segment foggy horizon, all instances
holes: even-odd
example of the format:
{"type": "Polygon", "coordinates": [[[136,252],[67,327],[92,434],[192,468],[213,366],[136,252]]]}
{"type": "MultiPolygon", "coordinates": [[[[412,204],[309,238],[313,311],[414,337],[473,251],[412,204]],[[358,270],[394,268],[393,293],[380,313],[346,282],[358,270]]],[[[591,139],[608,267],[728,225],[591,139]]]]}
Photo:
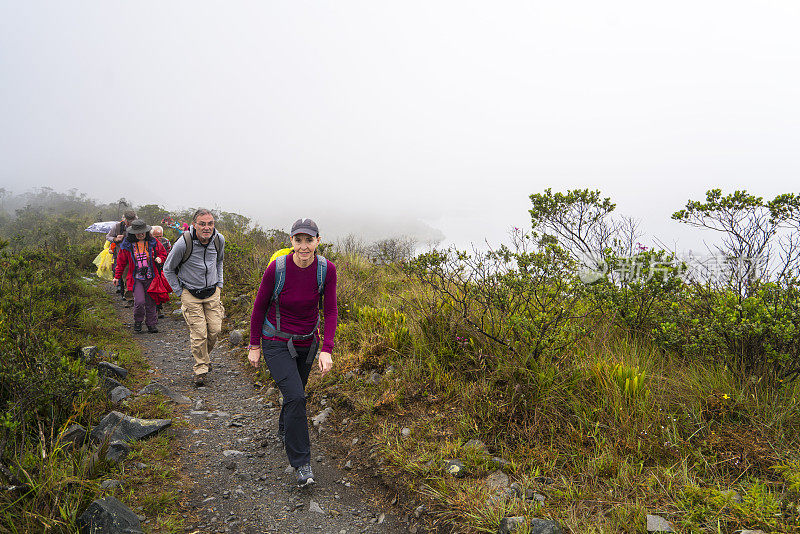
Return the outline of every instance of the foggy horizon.
{"type": "Polygon", "coordinates": [[[674,2],[665,7],[627,0],[600,4],[586,1],[553,4],[460,2],[384,4],[356,2],[267,4],[252,2],[221,5],[209,2],[139,3],[0,3],[0,186],[19,193],[41,186],[64,192],[73,188],[101,201],[126,198],[137,204],[158,204],[171,210],[200,206],[241,213],[266,228],[285,228],[298,217],[315,218],[326,236],[361,235],[368,239],[404,234],[459,245],[503,242],[512,227],[530,228],[529,195],[545,190],[598,189],[617,204],[617,213],[640,221],[643,242],[651,246],[657,238],[678,250],[697,249],[718,236],[681,226],[669,216],[711,188],[744,189],[766,198],[797,190],[800,103],[797,99],[800,5],[792,2],[674,2]]]}

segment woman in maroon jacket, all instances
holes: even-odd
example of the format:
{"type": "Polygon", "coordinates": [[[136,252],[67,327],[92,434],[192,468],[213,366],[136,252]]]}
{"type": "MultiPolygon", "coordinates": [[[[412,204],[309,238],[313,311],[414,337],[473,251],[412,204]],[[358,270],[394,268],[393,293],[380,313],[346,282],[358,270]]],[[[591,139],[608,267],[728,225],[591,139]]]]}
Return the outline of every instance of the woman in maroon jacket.
{"type": "Polygon", "coordinates": [[[283,403],[279,419],[278,435],[283,442],[291,466],[296,469],[298,485],[302,487],[315,483],[310,463],[310,441],[307,422],[305,388],[319,345],[319,305],[323,303],[324,332],[318,366],[323,375],[331,369],[334,338],[338,314],[336,295],[336,268],[333,263],[315,253],[320,241],[317,224],[309,219],[299,219],[291,228],[291,243],[293,252],[270,263],[265,272],[255,301],[251,318],[250,349],[248,357],[253,366],[257,366],[263,349],[264,359],[283,396],[283,403]],[[276,301],[273,297],[275,291],[276,273],[283,284],[276,301]]]}
{"type": "Polygon", "coordinates": [[[120,249],[115,272],[114,284],[116,285],[126,266],[131,265],[127,273],[126,286],[133,289],[134,303],[134,332],[142,332],[142,320],[146,322],[148,332],[153,333],[159,332],[156,326],[158,319],[156,305],[147,292],[151,282],[157,273],[157,266],[163,263],[168,254],[162,244],[150,235],[151,227],[138,218],[126,230],[127,234],[124,240],[118,245],[120,249]]]}

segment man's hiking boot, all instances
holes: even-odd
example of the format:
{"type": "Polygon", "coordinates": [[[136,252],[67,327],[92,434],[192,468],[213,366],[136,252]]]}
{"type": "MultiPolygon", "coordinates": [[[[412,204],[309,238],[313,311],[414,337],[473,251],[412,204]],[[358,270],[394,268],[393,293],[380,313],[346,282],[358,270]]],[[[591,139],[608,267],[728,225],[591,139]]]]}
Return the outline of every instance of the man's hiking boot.
{"type": "Polygon", "coordinates": [[[315,483],[313,472],[310,463],[304,465],[297,468],[297,482],[299,487],[306,487],[315,483]]]}
{"type": "Polygon", "coordinates": [[[194,383],[195,387],[197,387],[204,386],[207,375],[207,373],[203,373],[195,375],[194,379],[194,383]]]}
{"type": "Polygon", "coordinates": [[[157,327],[155,326],[147,325],[147,329],[149,333],[158,333],[159,331],[157,327]]]}
{"type": "Polygon", "coordinates": [[[135,322],[133,328],[134,332],[139,333],[143,332],[142,331],[142,322],[135,322]]]}

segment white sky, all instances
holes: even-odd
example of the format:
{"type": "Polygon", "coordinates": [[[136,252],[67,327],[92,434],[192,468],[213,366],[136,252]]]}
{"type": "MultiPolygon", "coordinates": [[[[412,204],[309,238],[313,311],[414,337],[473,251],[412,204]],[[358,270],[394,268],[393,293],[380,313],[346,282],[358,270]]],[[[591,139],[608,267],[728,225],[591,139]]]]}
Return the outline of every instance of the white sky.
{"type": "Polygon", "coordinates": [[[73,187],[104,202],[124,198],[176,208],[203,205],[246,214],[268,227],[286,227],[299,216],[316,218],[324,237],[353,231],[372,238],[398,232],[441,232],[449,243],[500,242],[512,226],[529,227],[529,195],[549,187],[559,191],[577,187],[598,189],[618,203],[618,212],[638,218],[647,233],[684,248],[696,246],[697,234],[669,220],[670,214],[713,187],[744,188],[765,197],[798,190],[800,111],[800,1],[782,1],[436,1],[317,1],[49,2],[0,0],[0,185],[19,193],[43,185],[64,191],[73,187]]]}

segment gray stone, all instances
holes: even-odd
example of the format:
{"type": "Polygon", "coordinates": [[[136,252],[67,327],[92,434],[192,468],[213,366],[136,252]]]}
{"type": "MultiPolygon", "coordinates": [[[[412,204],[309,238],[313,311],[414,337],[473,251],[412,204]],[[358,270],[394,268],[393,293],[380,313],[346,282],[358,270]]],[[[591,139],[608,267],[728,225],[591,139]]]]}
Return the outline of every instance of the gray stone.
{"type": "Polygon", "coordinates": [[[180,307],[172,312],[173,317],[176,318],[182,318],[183,314],[182,310],[180,307]]]}
{"type": "Polygon", "coordinates": [[[719,492],[723,495],[727,497],[734,502],[738,503],[742,503],[743,501],[742,497],[734,490],[730,489],[732,490],[726,490],[719,492]]]}
{"type": "Polygon", "coordinates": [[[86,429],[81,425],[75,423],[69,426],[61,435],[59,439],[60,443],[65,447],[80,447],[85,442],[87,433],[86,429]]]}
{"type": "Polygon", "coordinates": [[[766,534],[764,531],[760,530],[742,530],[741,529],[740,534],[766,534]]]}
{"type": "Polygon", "coordinates": [[[79,534],[93,534],[97,533],[112,534],[143,534],[139,519],[135,513],[112,495],[93,501],[78,519],[79,534]]]}
{"type": "Polygon", "coordinates": [[[111,390],[109,395],[110,399],[114,404],[118,404],[124,400],[132,395],[132,393],[129,389],[124,386],[119,386],[111,390]]]}
{"type": "Polygon", "coordinates": [[[323,510],[318,503],[312,500],[309,504],[309,511],[312,512],[321,513],[325,514],[323,510]]]}
{"type": "Polygon", "coordinates": [[[224,457],[228,458],[229,457],[241,456],[245,455],[245,453],[241,451],[235,450],[224,450],[223,453],[224,457]]]}
{"type": "Polygon", "coordinates": [[[81,357],[84,361],[91,362],[97,360],[104,354],[102,350],[95,346],[89,346],[80,348],[81,357]]]}
{"type": "Polygon", "coordinates": [[[505,517],[501,520],[498,531],[498,534],[510,534],[518,530],[525,525],[526,521],[525,516],[516,516],[512,517],[505,517]]]}
{"type": "Polygon", "coordinates": [[[401,430],[401,435],[404,437],[409,437],[411,434],[411,429],[406,427],[401,430]]]}
{"type": "Polygon", "coordinates": [[[238,330],[233,330],[230,334],[230,344],[234,346],[239,346],[243,344],[244,338],[242,331],[237,329],[238,330]]]}
{"type": "Polygon", "coordinates": [[[674,532],[674,531],[669,521],[657,515],[648,514],[646,517],[646,527],[648,532],[674,532]]]}
{"type": "Polygon", "coordinates": [[[481,440],[475,439],[470,439],[464,446],[465,449],[474,449],[479,452],[486,453],[487,451],[486,445],[481,440]]]}
{"type": "Polygon", "coordinates": [[[509,484],[509,477],[503,471],[497,470],[492,473],[485,479],[484,483],[487,488],[491,490],[500,490],[507,487],[509,484]]]}
{"type": "Polygon", "coordinates": [[[167,419],[157,419],[151,420],[135,418],[126,415],[116,411],[112,411],[103,418],[97,426],[92,429],[91,434],[92,440],[97,443],[107,439],[111,442],[119,440],[128,442],[143,439],[153,435],[163,430],[171,425],[171,420],[167,419]]]}
{"type": "MultiPolygon", "coordinates": [[[[190,404],[191,400],[189,397],[175,392],[166,385],[155,382],[151,382],[139,391],[137,395],[149,395],[159,393],[178,404],[190,404]]],[[[197,402],[202,406],[202,400],[197,402]]]]}
{"type": "Polygon", "coordinates": [[[562,530],[560,526],[556,521],[540,519],[536,518],[531,521],[530,528],[530,534],[562,534],[562,530]]]}
{"type": "Polygon", "coordinates": [[[311,419],[314,426],[318,426],[324,423],[332,412],[332,407],[328,407],[311,419]]]}
{"type": "Polygon", "coordinates": [[[366,382],[372,384],[376,384],[380,383],[381,379],[381,375],[377,372],[373,372],[366,380],[366,382]]]}
{"type": "Polygon", "coordinates": [[[512,500],[519,497],[519,493],[510,487],[505,487],[497,490],[500,496],[504,497],[509,500],[512,500]]]}
{"type": "Polygon", "coordinates": [[[131,450],[130,446],[123,441],[114,441],[109,444],[105,457],[106,461],[113,464],[119,463],[127,457],[131,450]]]}
{"type": "Polygon", "coordinates": [[[414,515],[417,519],[418,518],[425,514],[427,508],[423,505],[419,505],[421,506],[416,507],[414,511],[414,515]]]}
{"type": "Polygon", "coordinates": [[[101,385],[109,392],[113,390],[118,387],[122,386],[122,384],[116,380],[108,376],[101,376],[100,381],[101,385]]]}
{"type": "Polygon", "coordinates": [[[345,463],[344,468],[344,469],[349,470],[353,469],[352,468],[352,462],[353,461],[349,460],[345,463]]]}
{"type": "Polygon", "coordinates": [[[466,472],[465,465],[460,460],[456,459],[451,459],[446,462],[446,469],[448,473],[457,478],[461,478],[465,476],[466,472]]]}
{"type": "Polygon", "coordinates": [[[101,489],[111,489],[115,488],[123,486],[122,485],[122,484],[119,480],[113,479],[108,479],[103,481],[100,485],[101,489]]]}
{"type": "Polygon", "coordinates": [[[100,374],[114,378],[125,379],[128,374],[127,370],[114,364],[109,362],[102,361],[97,364],[98,372],[100,374]]]}

